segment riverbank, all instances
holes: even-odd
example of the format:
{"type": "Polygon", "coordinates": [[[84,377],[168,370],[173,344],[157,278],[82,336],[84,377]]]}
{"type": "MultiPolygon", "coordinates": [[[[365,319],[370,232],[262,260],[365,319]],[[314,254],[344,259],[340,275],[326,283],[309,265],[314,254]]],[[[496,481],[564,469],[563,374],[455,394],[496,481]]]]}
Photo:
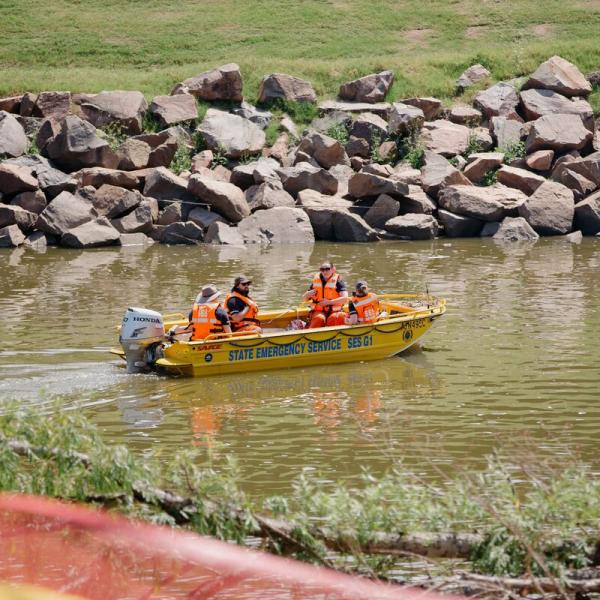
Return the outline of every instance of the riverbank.
{"type": "MultiPolygon", "coordinates": [[[[571,242],[600,232],[600,139],[592,107],[587,100],[597,76],[593,73],[586,78],[573,64],[555,55],[519,81],[499,82],[475,94],[473,106],[457,105],[446,111],[439,99],[422,96],[386,103],[396,75],[385,70],[343,84],[338,91],[339,101],[318,102],[312,83],[290,75],[272,73],[261,80],[257,107],[244,102],[244,84],[238,64],[227,64],[178,83],[168,95],[154,97],[149,107],[141,92],[102,92],[98,94],[43,92],[0,99],[0,154],[6,157],[0,165],[0,246],[26,245],[40,249],[52,244],[78,248],[151,243],[244,245],[248,244],[313,243],[316,239],[347,242],[372,242],[384,239],[432,239],[442,234],[451,237],[491,236],[500,241],[535,241],[539,235],[567,235],[571,242]]],[[[473,65],[458,78],[456,86],[465,90],[492,77],[483,65],[473,65]]]]}

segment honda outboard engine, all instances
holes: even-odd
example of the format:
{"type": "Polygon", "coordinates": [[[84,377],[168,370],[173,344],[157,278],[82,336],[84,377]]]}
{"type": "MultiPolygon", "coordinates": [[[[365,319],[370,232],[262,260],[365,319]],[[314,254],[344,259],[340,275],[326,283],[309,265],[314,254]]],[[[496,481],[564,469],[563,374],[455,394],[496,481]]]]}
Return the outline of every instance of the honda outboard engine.
{"type": "Polygon", "coordinates": [[[125,353],[128,373],[137,373],[147,371],[156,359],[156,350],[165,339],[162,315],[158,312],[142,308],[131,307],[126,310],[121,326],[120,341],[125,353]]]}

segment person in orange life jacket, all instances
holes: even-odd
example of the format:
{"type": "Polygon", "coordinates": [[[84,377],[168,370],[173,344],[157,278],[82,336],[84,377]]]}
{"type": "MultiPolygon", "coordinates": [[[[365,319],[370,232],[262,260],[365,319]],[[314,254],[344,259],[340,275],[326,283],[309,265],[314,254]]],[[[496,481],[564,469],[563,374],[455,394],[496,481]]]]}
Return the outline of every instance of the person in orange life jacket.
{"type": "Polygon", "coordinates": [[[258,305],[251,298],[249,294],[249,288],[252,282],[250,279],[242,275],[237,277],[234,281],[234,285],[230,293],[226,298],[225,305],[229,315],[233,332],[262,333],[257,317],[258,313],[258,305]]]}
{"type": "Polygon", "coordinates": [[[191,340],[193,341],[203,339],[212,334],[221,333],[232,333],[228,314],[218,300],[220,293],[214,285],[205,285],[198,295],[190,312],[188,317],[190,322],[187,329],[192,331],[191,340]]]}
{"type": "Polygon", "coordinates": [[[310,314],[309,328],[315,328],[327,326],[345,325],[345,316],[342,309],[348,298],[347,288],[345,283],[331,262],[327,261],[321,265],[319,272],[315,274],[309,290],[303,294],[303,300],[313,302],[313,307],[310,314]]]}
{"type": "Polygon", "coordinates": [[[378,318],[380,314],[380,306],[378,298],[374,293],[370,292],[366,281],[360,279],[356,284],[354,292],[349,304],[349,313],[346,319],[346,324],[353,325],[359,323],[374,323],[378,318]]]}

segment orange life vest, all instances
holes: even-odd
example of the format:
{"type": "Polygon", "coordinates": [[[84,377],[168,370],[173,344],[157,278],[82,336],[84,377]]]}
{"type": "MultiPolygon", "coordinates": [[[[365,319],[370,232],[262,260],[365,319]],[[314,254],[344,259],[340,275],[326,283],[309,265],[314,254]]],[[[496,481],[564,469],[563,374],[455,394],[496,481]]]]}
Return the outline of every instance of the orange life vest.
{"type": "Polygon", "coordinates": [[[216,311],[220,305],[219,301],[205,304],[194,304],[192,310],[192,315],[191,319],[192,327],[192,334],[191,339],[192,341],[204,339],[210,334],[223,332],[223,325],[216,315],[216,311]]]}
{"type": "Polygon", "coordinates": [[[343,305],[341,304],[323,307],[318,305],[319,302],[324,299],[331,300],[341,297],[340,293],[337,290],[337,283],[340,278],[339,274],[335,273],[326,281],[324,286],[319,272],[315,274],[312,283],[312,289],[316,291],[315,296],[311,299],[314,304],[313,310],[317,312],[337,312],[343,310],[343,305]]]}
{"type": "Polygon", "coordinates": [[[258,312],[258,305],[250,298],[241,294],[236,291],[232,291],[227,296],[225,302],[228,311],[229,313],[228,304],[229,300],[233,297],[240,299],[249,309],[242,320],[238,322],[231,320],[231,325],[233,330],[237,330],[252,323],[253,324],[259,323],[257,318],[258,312]]]}
{"type": "Polygon", "coordinates": [[[380,310],[380,306],[378,298],[375,293],[369,292],[364,296],[353,296],[351,300],[357,313],[359,323],[372,323],[376,321],[379,315],[380,310]]]}

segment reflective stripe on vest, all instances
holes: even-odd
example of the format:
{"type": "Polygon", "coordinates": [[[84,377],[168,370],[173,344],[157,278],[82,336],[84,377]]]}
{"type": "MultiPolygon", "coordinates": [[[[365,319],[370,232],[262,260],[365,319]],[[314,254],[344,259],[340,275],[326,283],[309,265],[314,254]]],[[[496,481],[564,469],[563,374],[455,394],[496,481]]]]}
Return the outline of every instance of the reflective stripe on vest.
{"type": "Polygon", "coordinates": [[[234,297],[239,299],[249,308],[243,319],[238,322],[231,320],[231,327],[235,330],[245,325],[257,322],[258,306],[252,299],[235,291],[231,291],[227,296],[225,301],[225,305],[229,313],[228,303],[230,299],[234,297]]]}
{"type": "Polygon", "coordinates": [[[220,304],[219,302],[203,304],[194,304],[192,311],[192,316],[191,320],[192,326],[192,333],[191,340],[197,340],[204,339],[209,335],[213,333],[223,332],[223,325],[216,316],[216,311],[220,304]]]}
{"type": "Polygon", "coordinates": [[[341,295],[337,290],[337,283],[340,278],[339,274],[335,273],[326,281],[324,286],[319,272],[314,277],[312,283],[312,289],[316,291],[316,295],[312,299],[313,304],[314,302],[313,310],[317,312],[337,312],[342,310],[343,306],[342,304],[324,307],[318,305],[319,302],[324,299],[331,300],[336,299],[341,297],[341,295]]]}
{"type": "Polygon", "coordinates": [[[365,296],[358,297],[354,296],[351,298],[358,317],[358,322],[363,323],[371,323],[376,321],[379,314],[380,307],[378,298],[377,298],[376,294],[370,292],[365,296]]]}

